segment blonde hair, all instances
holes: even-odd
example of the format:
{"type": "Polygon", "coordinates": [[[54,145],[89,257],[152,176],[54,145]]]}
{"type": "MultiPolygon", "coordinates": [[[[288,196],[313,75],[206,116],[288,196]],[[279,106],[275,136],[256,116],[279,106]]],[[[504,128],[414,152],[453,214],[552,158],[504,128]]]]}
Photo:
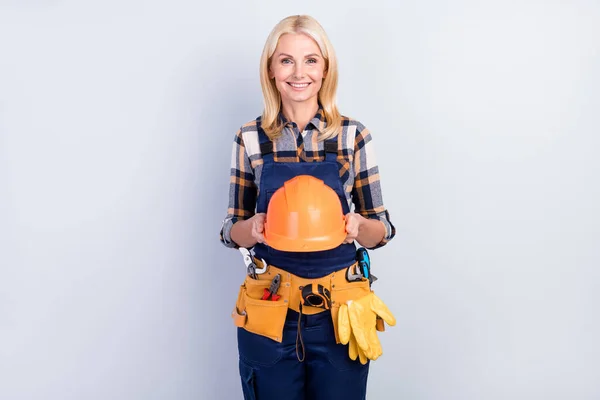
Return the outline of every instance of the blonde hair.
{"type": "Polygon", "coordinates": [[[280,136],[284,126],[278,118],[281,108],[281,97],[274,80],[269,78],[269,70],[272,57],[281,36],[288,33],[297,34],[304,34],[313,39],[319,47],[325,61],[325,77],[318,95],[319,101],[323,109],[324,116],[327,123],[325,128],[319,136],[319,140],[325,140],[333,137],[341,131],[341,117],[336,104],[336,94],[338,77],[337,60],[331,43],[321,25],[313,18],[307,15],[294,15],[281,20],[273,29],[267,38],[260,61],[260,78],[264,101],[264,109],[261,122],[265,132],[270,139],[274,139],[280,136]]]}

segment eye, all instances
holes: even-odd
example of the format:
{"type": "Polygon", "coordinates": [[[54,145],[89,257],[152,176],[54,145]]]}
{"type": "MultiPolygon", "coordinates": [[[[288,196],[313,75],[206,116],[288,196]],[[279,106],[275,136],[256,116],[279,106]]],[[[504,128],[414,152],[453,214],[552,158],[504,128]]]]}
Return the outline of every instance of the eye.
{"type": "Polygon", "coordinates": [[[310,58],[306,61],[310,64],[316,64],[318,62],[317,59],[313,58],[310,58]]]}
{"type": "Polygon", "coordinates": [[[284,64],[288,64],[292,63],[292,60],[289,58],[285,58],[281,60],[281,63],[284,64]]]}

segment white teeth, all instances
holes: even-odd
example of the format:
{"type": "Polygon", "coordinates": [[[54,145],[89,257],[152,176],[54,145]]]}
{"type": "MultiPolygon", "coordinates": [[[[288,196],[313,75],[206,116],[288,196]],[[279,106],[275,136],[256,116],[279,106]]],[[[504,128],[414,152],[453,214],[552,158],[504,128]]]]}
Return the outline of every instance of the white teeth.
{"type": "Polygon", "coordinates": [[[290,83],[290,85],[296,88],[304,88],[308,86],[310,84],[306,83],[302,84],[290,83]]]}

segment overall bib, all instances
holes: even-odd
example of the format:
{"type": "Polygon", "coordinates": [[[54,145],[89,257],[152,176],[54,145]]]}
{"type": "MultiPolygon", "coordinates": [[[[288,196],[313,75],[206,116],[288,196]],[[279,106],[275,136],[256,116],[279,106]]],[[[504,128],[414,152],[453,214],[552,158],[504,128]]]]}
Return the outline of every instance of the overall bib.
{"type": "MultiPolygon", "coordinates": [[[[286,308],[282,335],[279,341],[238,328],[238,347],[240,358],[239,368],[244,396],[246,400],[307,400],[357,400],[365,398],[369,363],[363,365],[349,358],[347,345],[337,344],[332,319],[331,311],[327,310],[311,315],[300,314],[294,310],[286,308]],[[300,333],[303,344],[303,361],[298,361],[297,342],[300,333]]],[[[310,175],[322,180],[335,191],[341,202],[344,214],[349,213],[349,206],[345,196],[337,162],[338,146],[336,137],[325,142],[325,160],[321,162],[274,162],[272,143],[265,133],[258,117],[257,126],[263,162],[262,172],[257,203],[257,213],[266,212],[270,197],[288,180],[299,175],[310,175]]],[[[289,252],[279,251],[263,244],[257,244],[254,248],[256,257],[299,277],[311,279],[320,278],[352,265],[356,260],[356,248],[353,244],[343,244],[331,250],[312,252],[289,252]]]]}

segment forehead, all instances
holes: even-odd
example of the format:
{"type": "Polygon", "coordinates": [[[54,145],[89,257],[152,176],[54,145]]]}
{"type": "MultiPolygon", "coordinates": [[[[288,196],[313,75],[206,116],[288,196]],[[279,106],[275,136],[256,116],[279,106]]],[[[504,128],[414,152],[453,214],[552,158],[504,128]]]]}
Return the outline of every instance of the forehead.
{"type": "Polygon", "coordinates": [[[322,56],[320,49],[316,42],[310,37],[301,33],[286,33],[280,37],[277,46],[273,55],[277,55],[280,53],[286,53],[292,55],[302,55],[315,53],[322,56]]]}

